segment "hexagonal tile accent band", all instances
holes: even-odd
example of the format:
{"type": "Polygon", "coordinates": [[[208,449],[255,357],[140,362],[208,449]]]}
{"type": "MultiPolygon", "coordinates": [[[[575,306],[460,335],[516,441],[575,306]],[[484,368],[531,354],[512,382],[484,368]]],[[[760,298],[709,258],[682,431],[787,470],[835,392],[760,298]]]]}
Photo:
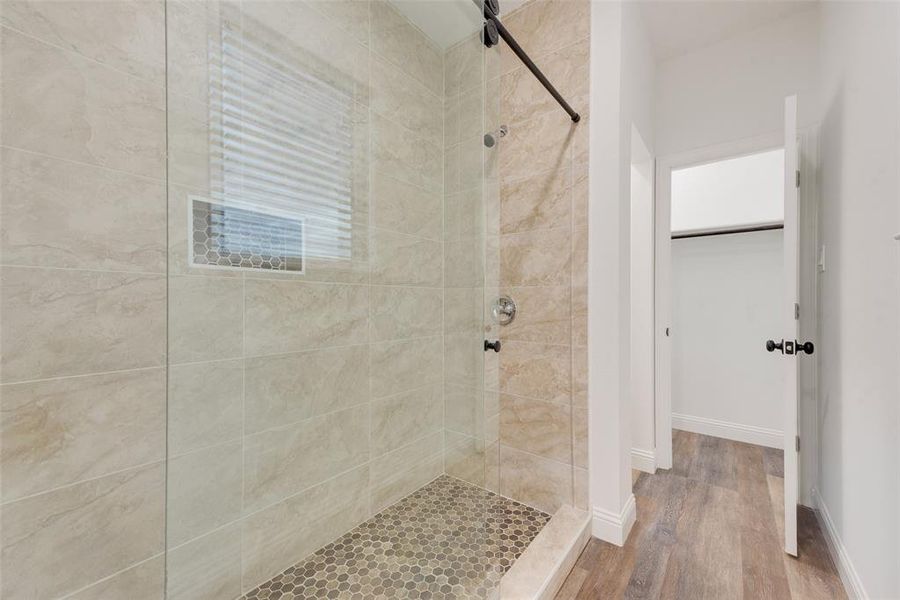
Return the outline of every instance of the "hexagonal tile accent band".
{"type": "Polygon", "coordinates": [[[260,209],[252,209],[214,202],[197,197],[191,197],[191,263],[195,266],[270,270],[302,273],[305,253],[304,222],[302,218],[294,218],[268,213],[260,209]]]}
{"type": "Polygon", "coordinates": [[[340,599],[355,600],[385,599],[485,599],[498,587],[501,578],[550,519],[549,515],[447,475],[443,475],[365,522],[304,560],[246,594],[244,600],[340,599]]]}

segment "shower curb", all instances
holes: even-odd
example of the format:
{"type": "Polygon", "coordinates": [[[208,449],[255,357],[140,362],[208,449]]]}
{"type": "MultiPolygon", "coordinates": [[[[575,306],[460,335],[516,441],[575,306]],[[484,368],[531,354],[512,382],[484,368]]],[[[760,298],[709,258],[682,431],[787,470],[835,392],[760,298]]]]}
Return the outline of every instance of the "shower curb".
{"type": "Polygon", "coordinates": [[[559,509],[501,580],[500,585],[499,600],[552,600],[562,585],[590,538],[590,513],[567,505],[559,509]]]}

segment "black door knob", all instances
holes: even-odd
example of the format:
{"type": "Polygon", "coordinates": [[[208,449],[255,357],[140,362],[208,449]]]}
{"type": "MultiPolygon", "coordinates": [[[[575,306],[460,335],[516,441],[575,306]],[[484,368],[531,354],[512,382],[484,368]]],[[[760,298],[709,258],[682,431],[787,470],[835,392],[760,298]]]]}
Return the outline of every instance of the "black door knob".
{"type": "Polygon", "coordinates": [[[783,353],[784,353],[784,339],[777,343],[773,340],[768,340],[766,343],[766,347],[767,351],[772,352],[777,349],[783,353]]]}
{"type": "Polygon", "coordinates": [[[499,353],[501,349],[501,344],[500,340],[495,340],[494,342],[490,342],[486,339],[484,342],[484,351],[492,350],[496,353],[499,353]]]}
{"type": "Polygon", "coordinates": [[[795,348],[798,353],[802,351],[809,355],[814,354],[814,344],[809,341],[802,343],[795,341],[795,348]]]}

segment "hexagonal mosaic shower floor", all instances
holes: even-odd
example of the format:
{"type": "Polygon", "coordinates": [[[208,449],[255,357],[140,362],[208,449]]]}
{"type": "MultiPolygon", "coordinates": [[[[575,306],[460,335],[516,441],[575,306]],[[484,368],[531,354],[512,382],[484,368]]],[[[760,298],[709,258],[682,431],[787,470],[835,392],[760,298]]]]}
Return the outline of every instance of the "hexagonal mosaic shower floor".
{"type": "Polygon", "coordinates": [[[244,600],[286,600],[303,598],[364,600],[377,599],[481,599],[491,597],[501,578],[549,520],[549,515],[460,480],[444,475],[378,514],[304,560],[245,595],[244,600]]]}

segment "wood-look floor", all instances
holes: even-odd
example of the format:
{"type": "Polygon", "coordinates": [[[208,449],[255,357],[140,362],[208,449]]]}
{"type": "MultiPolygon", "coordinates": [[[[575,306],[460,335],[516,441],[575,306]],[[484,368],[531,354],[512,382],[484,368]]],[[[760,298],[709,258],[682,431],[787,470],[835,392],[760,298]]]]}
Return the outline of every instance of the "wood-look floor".
{"type": "Polygon", "coordinates": [[[801,507],[798,517],[799,558],[783,553],[783,460],[781,451],[675,430],[673,445],[673,469],[638,475],[633,486],[637,504],[637,521],[626,544],[621,548],[592,538],[559,592],[556,600],[616,598],[655,598],[692,600],[769,599],[844,599],[846,595],[813,512],[801,507]]]}

